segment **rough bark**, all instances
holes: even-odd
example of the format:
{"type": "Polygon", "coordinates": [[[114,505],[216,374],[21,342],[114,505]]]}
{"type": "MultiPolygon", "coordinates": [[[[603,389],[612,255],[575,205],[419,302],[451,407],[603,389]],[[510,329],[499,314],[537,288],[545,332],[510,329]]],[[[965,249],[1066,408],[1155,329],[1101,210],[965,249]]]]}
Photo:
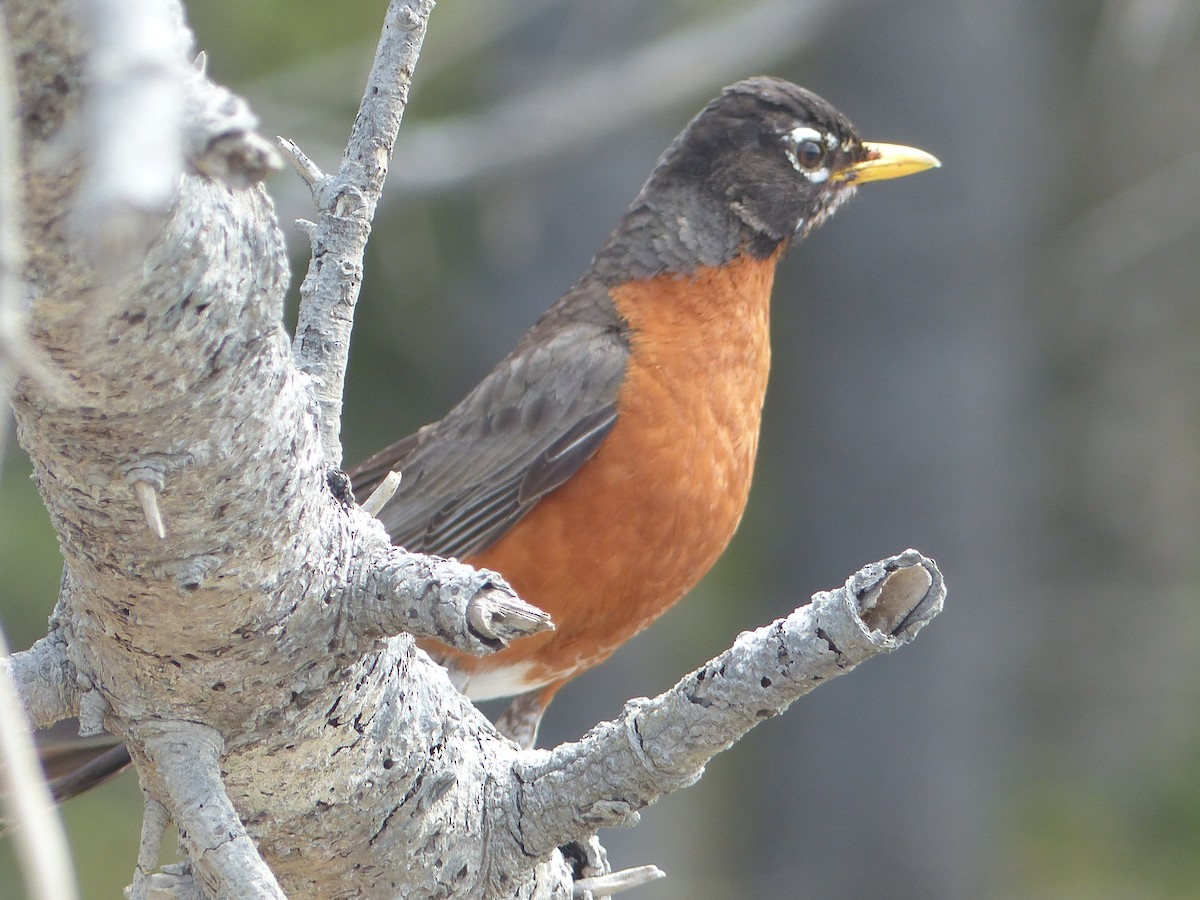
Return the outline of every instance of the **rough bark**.
{"type": "MultiPolygon", "coordinates": [[[[26,213],[23,229],[31,338],[66,387],[25,376],[12,392],[18,433],[62,546],[66,570],[49,637],[10,663],[30,719],[41,726],[76,713],[86,731],[105,727],[128,743],[148,802],[133,895],[284,896],[569,896],[573,875],[556,847],[635,818],[638,808],[697,779],[706,760],[815,685],[909,639],[941,606],[943,587],[934,564],[913,551],[869,568],[785,620],[740,638],[733,648],[654,701],[639,701],[574,745],[524,753],[500,736],[414,644],[414,634],[483,654],[543,625],[497,575],[394,549],[377,522],[348,500],[337,476],[337,425],[348,316],[362,258],[337,257],[341,278],[319,288],[330,307],[309,306],[294,347],[280,323],[287,277],[282,241],[269,199],[258,183],[274,161],[244,105],[188,62],[182,18],[169,0],[147,0],[125,10],[147,27],[115,35],[98,23],[108,3],[75,20],[74,3],[10,0],[3,7],[17,63],[26,213]],[[157,87],[130,93],[106,136],[97,117],[139,75],[112,65],[115,41],[159,36],[171,35],[145,66],[157,87]],[[166,818],[177,823],[192,871],[150,876],[166,818]],[[174,173],[165,194],[129,176],[141,153],[160,187],[163,167],[174,173]]],[[[410,34],[423,28],[429,2],[397,3],[410,34]]],[[[367,183],[377,194],[386,160],[374,149],[367,183]]],[[[327,210],[336,222],[353,193],[341,192],[327,210]]],[[[353,215],[359,256],[370,216],[353,215]]],[[[394,75],[410,73],[415,49],[394,75]]],[[[384,104],[392,134],[399,118],[384,104]]]]}

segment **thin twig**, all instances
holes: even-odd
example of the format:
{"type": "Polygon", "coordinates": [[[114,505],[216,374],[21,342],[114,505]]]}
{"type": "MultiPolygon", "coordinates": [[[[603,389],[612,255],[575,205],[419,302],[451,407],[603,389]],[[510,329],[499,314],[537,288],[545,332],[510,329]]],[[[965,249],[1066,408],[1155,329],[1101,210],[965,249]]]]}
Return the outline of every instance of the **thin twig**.
{"type": "Polygon", "coordinates": [[[401,473],[392,470],[378,485],[361,505],[363,510],[372,516],[376,516],[383,508],[395,493],[401,482],[401,473]]]}
{"type": "Polygon", "coordinates": [[[583,898],[589,895],[595,898],[607,897],[642,886],[666,878],[666,872],[654,865],[644,865],[625,870],[576,880],[573,886],[573,898],[583,898]]]}
{"type": "Polygon", "coordinates": [[[299,366],[313,379],[313,391],[319,406],[319,427],[326,464],[337,467],[341,463],[340,427],[343,387],[348,357],[353,308],[360,290],[365,246],[382,189],[399,125],[407,104],[409,86],[434,0],[391,0],[361,105],[338,173],[315,184],[314,199],[321,213],[313,243],[313,260],[321,259],[320,267],[312,263],[300,289],[301,299],[293,352],[299,366]]]}
{"type": "Polygon", "coordinates": [[[285,159],[293,169],[310,188],[314,188],[326,177],[319,167],[304,153],[293,140],[278,136],[277,141],[279,148],[283,151],[285,159]]]}

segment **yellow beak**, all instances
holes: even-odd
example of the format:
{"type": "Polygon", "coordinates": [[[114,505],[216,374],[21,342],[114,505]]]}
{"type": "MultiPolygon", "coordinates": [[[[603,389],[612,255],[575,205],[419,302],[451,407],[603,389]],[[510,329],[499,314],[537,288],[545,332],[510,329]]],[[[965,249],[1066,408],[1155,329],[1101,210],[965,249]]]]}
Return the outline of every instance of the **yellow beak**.
{"type": "Polygon", "coordinates": [[[862,147],[867,151],[867,157],[858,163],[831,175],[834,180],[860,183],[897,178],[934,168],[940,167],[941,163],[936,157],[920,149],[901,145],[871,142],[863,142],[862,147]]]}

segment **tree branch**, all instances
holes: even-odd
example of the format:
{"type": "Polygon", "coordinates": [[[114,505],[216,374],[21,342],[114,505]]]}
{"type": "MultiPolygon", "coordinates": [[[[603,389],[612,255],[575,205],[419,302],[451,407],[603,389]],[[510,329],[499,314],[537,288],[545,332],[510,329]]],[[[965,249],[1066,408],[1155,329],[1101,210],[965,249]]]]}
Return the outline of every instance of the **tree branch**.
{"type": "Polygon", "coordinates": [[[770,625],[739,636],[734,646],[654,699],[630,701],[620,719],[596,727],[580,741],[545,752],[530,751],[516,765],[522,815],[517,833],[523,851],[535,857],[601,827],[636,823],[639,810],[663,795],[691,785],[702,775],[705,764],[759,722],[776,715],[823,682],[849,671],[868,659],[906,644],[941,610],[946,590],[935,563],[912,550],[860,569],[840,589],[815,595],[811,604],[770,625]],[[894,633],[874,629],[876,624],[895,629],[894,633]]]}
{"type": "Polygon", "coordinates": [[[351,592],[358,604],[348,614],[349,626],[357,640],[390,637],[405,632],[417,637],[429,637],[479,656],[501,649],[515,639],[553,629],[548,615],[519,599],[501,575],[485,570],[477,570],[456,561],[418,555],[396,548],[391,550],[387,560],[369,570],[367,583],[351,592]]]}
{"type": "MultiPolygon", "coordinates": [[[[79,235],[62,227],[75,201],[81,162],[27,179],[31,334],[73,383],[70,404],[27,382],[14,391],[15,418],[66,559],[67,573],[49,639],[11,663],[35,719],[46,722],[77,706],[84,730],[103,725],[128,744],[148,799],[135,886],[140,894],[188,887],[147,876],[169,811],[205,894],[225,896],[506,896],[536,898],[566,895],[573,879],[557,844],[631,817],[654,797],[692,782],[710,755],[823,679],[909,639],[941,603],[937,569],[918,555],[897,558],[776,626],[753,635],[656,701],[645,701],[575,745],[527,755],[501,737],[437,667],[401,628],[483,652],[545,624],[495,575],[393,549],[378,523],[350,505],[328,469],[339,460],[336,422],[356,273],[405,90],[372,81],[344,182],[313,174],[327,219],[315,232],[314,282],[329,276],[328,308],[311,307],[291,348],[280,323],[286,278],[281,240],[269,202],[259,187],[236,187],[262,171],[244,113],[184,64],[183,162],[176,189],[140,262],[107,281],[79,250],[79,235]],[[295,361],[316,366],[306,380],[295,361]]],[[[9,0],[4,12],[14,27],[28,157],[37,159],[74,127],[86,100],[79,34],[70,31],[67,0],[9,0]]],[[[430,3],[395,3],[377,69],[410,73],[430,3]]]]}
{"type": "MultiPolygon", "coordinates": [[[[342,454],[340,440],[342,398],[353,312],[361,284],[364,252],[372,220],[381,194],[398,128],[407,104],[409,87],[434,0],[392,0],[358,115],[338,173],[330,177],[317,177],[317,170],[310,168],[308,178],[320,216],[315,229],[308,230],[313,250],[309,270],[300,288],[301,301],[293,350],[297,365],[313,380],[312,389],[318,404],[318,425],[325,462],[331,467],[341,466],[342,454]]],[[[285,151],[295,146],[285,141],[285,151]]]]}
{"type": "Polygon", "coordinates": [[[187,722],[166,722],[144,727],[142,746],[161,776],[159,796],[163,797],[178,827],[181,841],[193,865],[193,870],[210,896],[248,898],[285,898],[276,879],[259,854],[225,791],[220,765],[223,743],[219,734],[209,727],[187,722]]]}
{"type": "Polygon", "coordinates": [[[67,643],[62,633],[55,630],[36,642],[28,650],[20,651],[5,659],[0,659],[0,668],[8,669],[19,692],[21,703],[32,726],[36,728],[47,728],[62,720],[78,714],[80,694],[74,668],[68,653],[67,643]]]}

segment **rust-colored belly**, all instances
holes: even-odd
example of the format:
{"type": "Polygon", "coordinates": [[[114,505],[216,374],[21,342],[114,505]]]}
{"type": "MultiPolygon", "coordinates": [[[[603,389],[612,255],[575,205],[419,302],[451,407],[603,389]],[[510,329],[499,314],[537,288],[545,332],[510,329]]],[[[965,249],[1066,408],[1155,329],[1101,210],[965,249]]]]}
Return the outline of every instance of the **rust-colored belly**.
{"type": "Polygon", "coordinates": [[[561,681],[602,661],[619,645],[645,627],[693,587],[722,553],[740,521],[750,487],[769,366],[769,297],[776,260],[739,260],[726,267],[702,269],[691,277],[665,277],[626,284],[612,291],[619,311],[631,327],[632,353],[619,399],[619,420],[596,454],[565,484],[541,500],[503,539],[468,562],[503,573],[523,598],[551,614],[556,631],[521,640],[503,652],[479,660],[454,654],[449,666],[473,700],[505,696],[561,681]]]}

